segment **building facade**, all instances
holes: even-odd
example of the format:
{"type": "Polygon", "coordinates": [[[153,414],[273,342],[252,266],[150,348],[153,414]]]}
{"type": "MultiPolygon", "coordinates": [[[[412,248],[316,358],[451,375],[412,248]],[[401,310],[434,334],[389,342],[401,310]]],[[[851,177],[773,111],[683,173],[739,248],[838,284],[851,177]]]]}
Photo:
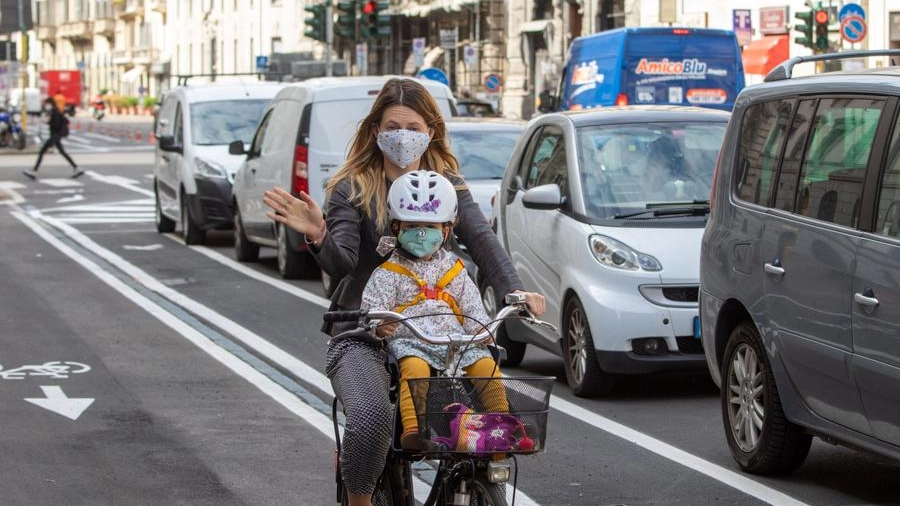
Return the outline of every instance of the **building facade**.
{"type": "MultiPolygon", "coordinates": [[[[762,45],[778,42],[789,57],[811,52],[794,43],[795,12],[809,10],[810,0],[744,0],[737,2],[703,0],[390,0],[391,35],[365,41],[334,37],[333,59],[347,61],[350,73],[414,75],[426,67],[437,68],[457,95],[469,95],[495,103],[504,116],[528,119],[535,113],[540,91],[557,89],[569,44],[576,37],[610,29],[633,26],[679,26],[735,29],[738,10],[749,11],[748,54],[760,52],[762,60],[775,58],[762,45]]],[[[201,75],[210,80],[229,74],[257,73],[263,63],[271,77],[289,76],[293,61],[323,60],[327,46],[304,36],[305,7],[324,0],[32,0],[36,27],[29,34],[28,82],[37,87],[39,71],[51,69],[81,69],[85,101],[103,89],[122,95],[153,95],[178,84],[178,76],[201,75]]],[[[832,34],[833,49],[900,48],[900,0],[859,0],[867,19],[866,36],[853,45],[832,34]]],[[[838,12],[845,2],[826,0],[818,4],[838,12]]]]}

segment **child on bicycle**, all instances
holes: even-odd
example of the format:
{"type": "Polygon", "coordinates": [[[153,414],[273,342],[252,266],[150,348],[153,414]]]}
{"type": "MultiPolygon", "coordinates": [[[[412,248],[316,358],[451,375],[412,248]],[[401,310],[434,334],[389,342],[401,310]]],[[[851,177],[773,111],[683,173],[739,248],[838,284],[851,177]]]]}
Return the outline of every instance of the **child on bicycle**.
{"type": "MultiPolygon", "coordinates": [[[[477,334],[489,320],[477,287],[468,275],[462,262],[442,247],[451,233],[457,214],[457,197],[455,188],[449,180],[434,171],[417,170],[403,174],[392,183],[388,193],[388,203],[393,237],[383,239],[379,250],[384,254],[385,247],[395,247],[390,258],[375,270],[366,285],[362,296],[361,309],[394,311],[410,317],[423,316],[416,319],[417,326],[427,335],[477,334]]],[[[453,358],[453,364],[447,364],[449,346],[423,343],[397,322],[384,322],[374,331],[379,338],[392,337],[388,345],[400,364],[400,411],[403,430],[400,441],[403,450],[426,451],[433,449],[432,442],[420,438],[417,418],[408,380],[429,377],[432,368],[440,370],[455,366],[461,367],[467,376],[484,378],[501,376],[498,366],[487,349],[481,346],[463,347],[460,354],[453,358]]],[[[487,410],[499,412],[509,411],[502,383],[498,381],[486,381],[480,391],[481,402],[487,410]]]]}

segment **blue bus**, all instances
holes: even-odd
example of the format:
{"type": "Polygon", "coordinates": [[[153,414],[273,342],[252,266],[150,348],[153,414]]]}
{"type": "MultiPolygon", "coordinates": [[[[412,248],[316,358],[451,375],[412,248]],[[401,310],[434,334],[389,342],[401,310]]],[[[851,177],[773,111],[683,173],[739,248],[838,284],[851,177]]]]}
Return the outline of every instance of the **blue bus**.
{"type": "Polygon", "coordinates": [[[660,27],[662,28],[624,28],[578,37],[571,44],[558,91],[556,109],[572,110],[615,105],[688,105],[716,108],[730,111],[738,94],[745,85],[741,51],[733,31],[713,29],[660,27]]]}

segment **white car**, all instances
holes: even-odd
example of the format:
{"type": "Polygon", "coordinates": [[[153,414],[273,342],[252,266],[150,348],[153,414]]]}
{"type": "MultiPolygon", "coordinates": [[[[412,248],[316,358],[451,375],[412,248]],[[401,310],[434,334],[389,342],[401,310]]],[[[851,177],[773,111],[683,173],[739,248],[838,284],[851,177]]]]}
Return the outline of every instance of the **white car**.
{"type": "MultiPolygon", "coordinates": [[[[531,120],[508,164],[495,204],[495,225],[499,240],[508,253],[526,289],[544,294],[548,304],[543,319],[559,326],[559,331],[509,321],[497,340],[507,349],[508,363],[515,365],[523,359],[527,342],[563,356],[568,383],[578,397],[609,393],[617,375],[680,369],[704,369],[706,365],[700,338],[698,319],[699,249],[709,209],[708,201],[717,153],[730,115],[709,109],[670,107],[602,108],[584,112],[545,114],[531,120]]],[[[492,287],[482,285],[483,298],[488,308],[497,307],[492,287]]]]}
{"type": "MultiPolygon", "coordinates": [[[[320,272],[315,260],[308,253],[302,236],[291,229],[278,225],[265,215],[268,209],[263,202],[263,192],[276,186],[287,189],[296,195],[303,189],[324,207],[326,182],[344,162],[349,145],[360,121],[368,114],[377,95],[388,79],[401,76],[371,76],[317,78],[289,84],[277,94],[265,111],[249,149],[237,141],[231,146],[231,153],[246,154],[246,159],[236,175],[234,187],[235,258],[243,262],[257,261],[261,245],[276,248],[279,272],[285,278],[310,277],[320,272]]],[[[455,101],[448,87],[435,81],[423,80],[423,84],[436,100],[443,115],[449,118],[455,111],[455,101]]],[[[333,290],[333,282],[322,272],[326,294],[333,290]]]]}
{"type": "Polygon", "coordinates": [[[263,110],[282,85],[268,82],[250,82],[246,83],[208,84],[175,88],[165,94],[156,121],[155,131],[157,139],[153,174],[156,205],[156,226],[159,233],[173,232],[179,221],[186,244],[199,244],[204,242],[208,229],[232,227],[232,183],[243,158],[229,153],[229,144],[233,141],[250,142],[263,110]]]}

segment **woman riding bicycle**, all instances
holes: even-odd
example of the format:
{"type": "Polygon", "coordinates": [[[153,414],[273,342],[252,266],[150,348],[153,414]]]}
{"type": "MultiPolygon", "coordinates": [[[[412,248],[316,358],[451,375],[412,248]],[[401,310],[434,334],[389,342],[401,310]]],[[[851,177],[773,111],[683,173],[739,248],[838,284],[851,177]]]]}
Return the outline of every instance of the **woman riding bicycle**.
{"type": "MultiPolygon", "coordinates": [[[[445,123],[435,101],[416,79],[390,79],[378,94],[368,115],[360,122],[344,164],[327,183],[327,217],[323,217],[321,208],[307,193],[300,191],[299,198],[278,187],[265,192],[264,203],[272,209],[268,217],[303,234],[311,252],[323,270],[340,281],[333,295],[330,310],[359,309],[364,286],[375,268],[388,258],[376,250],[380,237],[391,235],[387,204],[389,184],[404,173],[420,169],[431,170],[447,177],[455,184],[459,209],[459,223],[453,230],[499,295],[523,290],[523,285],[460,176],[457,161],[450,151],[445,123]]],[[[351,506],[370,506],[373,492],[389,447],[393,420],[393,408],[388,395],[390,378],[385,366],[385,350],[361,340],[343,339],[329,344],[326,359],[326,372],[343,407],[346,421],[340,466],[351,506]]],[[[535,315],[543,314],[546,300],[540,294],[527,293],[528,306],[535,315]]],[[[332,336],[354,327],[356,323],[326,324],[322,330],[332,336]]]]}

